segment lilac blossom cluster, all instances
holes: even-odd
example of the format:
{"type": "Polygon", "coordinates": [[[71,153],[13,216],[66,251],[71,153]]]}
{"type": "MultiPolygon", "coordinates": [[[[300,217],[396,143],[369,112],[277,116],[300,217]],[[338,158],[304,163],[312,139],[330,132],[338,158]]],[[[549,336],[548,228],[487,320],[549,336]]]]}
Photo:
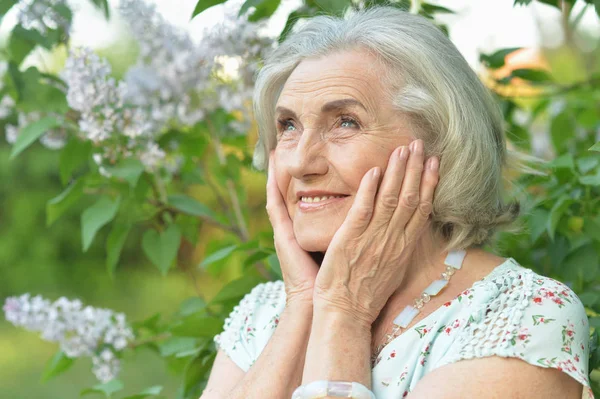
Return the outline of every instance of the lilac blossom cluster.
{"type": "Polygon", "coordinates": [[[151,117],[157,122],[165,124],[170,122],[179,125],[192,125],[204,118],[205,110],[198,98],[198,94],[204,92],[208,87],[212,65],[212,60],[202,48],[195,44],[187,32],[170,24],[158,13],[154,4],[150,4],[142,0],[122,0],[119,9],[139,47],[139,56],[136,64],[127,71],[125,79],[128,88],[127,93],[128,100],[136,105],[149,108],[151,117]]]}
{"type": "Polygon", "coordinates": [[[49,30],[62,29],[68,35],[71,28],[71,23],[70,18],[67,18],[66,14],[70,9],[65,0],[20,0],[18,3],[18,11],[17,20],[20,25],[27,29],[35,29],[43,35],[47,34],[49,30]]]}
{"type": "Polygon", "coordinates": [[[232,122],[230,127],[240,133],[245,133],[250,128],[252,96],[255,81],[255,77],[262,59],[266,58],[276,44],[275,38],[263,35],[260,31],[266,29],[266,22],[252,22],[248,20],[248,13],[238,16],[243,0],[230,0],[225,4],[223,21],[205,31],[203,41],[210,44],[211,55],[214,59],[213,73],[217,78],[217,83],[214,88],[216,98],[214,102],[227,111],[239,114],[242,116],[239,120],[232,122]],[[237,66],[234,79],[218,77],[225,76],[226,63],[230,62],[235,59],[237,66]]]}
{"type": "MultiPolygon", "coordinates": [[[[142,0],[122,0],[118,9],[138,43],[140,52],[137,62],[127,72],[123,81],[117,81],[112,75],[110,64],[90,49],[80,48],[71,51],[61,75],[66,84],[66,99],[78,122],[79,138],[94,142],[94,159],[103,175],[109,176],[106,166],[113,165],[123,158],[137,158],[150,173],[164,170],[168,173],[176,173],[183,159],[170,144],[163,149],[157,144],[161,134],[171,128],[185,128],[203,120],[208,114],[221,107],[237,117],[224,132],[215,132],[224,135],[244,134],[250,127],[252,90],[259,61],[273,48],[276,39],[260,36],[259,31],[264,25],[248,21],[247,16],[237,17],[243,1],[237,0],[226,4],[224,21],[205,31],[202,41],[196,44],[188,32],[167,22],[154,5],[142,0]],[[233,74],[225,67],[233,62],[238,66],[233,74]]],[[[53,15],[49,10],[47,17],[38,13],[44,7],[55,9],[59,4],[66,7],[65,0],[28,0],[21,2],[22,8],[32,11],[21,22],[27,27],[38,26],[57,27],[61,21],[45,21],[53,15]],[[34,14],[39,21],[34,24],[34,14]]],[[[7,142],[14,143],[22,127],[46,115],[35,113],[18,114],[18,126],[8,125],[6,131],[7,142]]],[[[63,147],[67,138],[67,130],[59,128],[46,133],[40,141],[47,147],[57,149],[63,147]]],[[[9,97],[0,101],[0,114],[5,108],[8,116],[14,103],[9,97]]]]}
{"type": "Polygon", "coordinates": [[[116,162],[120,158],[136,156],[143,163],[147,170],[153,172],[158,168],[165,154],[154,141],[159,130],[157,122],[148,112],[146,108],[126,102],[128,85],[122,81],[118,82],[111,76],[112,70],[108,62],[87,48],[80,48],[71,52],[62,74],[68,88],[67,101],[71,108],[79,112],[79,128],[82,138],[96,143],[100,151],[93,158],[100,168],[100,172],[108,176],[103,164],[116,162]]]}
{"type": "Polygon", "coordinates": [[[86,356],[91,356],[93,365],[92,371],[100,382],[106,382],[116,377],[120,370],[120,361],[116,355],[119,351],[123,350],[134,337],[132,330],[127,326],[124,314],[112,312],[112,310],[85,306],[78,300],[69,300],[63,297],[53,302],[39,296],[31,297],[28,293],[17,297],[11,297],[7,298],[3,307],[6,320],[18,327],[22,327],[30,331],[40,332],[42,339],[53,342],[58,342],[65,355],[72,358],[86,356]]]}

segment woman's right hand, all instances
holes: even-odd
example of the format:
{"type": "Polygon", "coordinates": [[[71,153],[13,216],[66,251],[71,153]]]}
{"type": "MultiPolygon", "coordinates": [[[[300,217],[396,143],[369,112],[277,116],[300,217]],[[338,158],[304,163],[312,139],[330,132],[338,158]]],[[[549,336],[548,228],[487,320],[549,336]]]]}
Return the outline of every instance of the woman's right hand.
{"type": "Polygon", "coordinates": [[[319,268],[309,253],[300,247],[294,234],[292,222],[282,195],[276,183],[273,151],[271,151],[268,164],[267,197],[266,209],[274,231],[274,244],[280,264],[286,292],[286,303],[297,301],[303,301],[312,302],[314,284],[319,268]]]}

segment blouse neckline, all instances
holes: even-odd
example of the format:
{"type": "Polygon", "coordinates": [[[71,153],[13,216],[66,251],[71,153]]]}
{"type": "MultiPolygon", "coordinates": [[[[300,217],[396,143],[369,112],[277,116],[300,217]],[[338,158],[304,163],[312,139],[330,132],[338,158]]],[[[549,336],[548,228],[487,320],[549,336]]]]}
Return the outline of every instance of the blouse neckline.
{"type": "MultiPolygon", "coordinates": [[[[464,290],[473,290],[480,285],[494,278],[499,274],[503,272],[505,268],[509,268],[519,265],[514,258],[510,257],[505,259],[505,261],[498,265],[482,278],[476,281],[469,287],[464,290]]],[[[379,356],[382,356],[386,352],[394,345],[401,341],[403,337],[407,336],[410,331],[413,330],[414,326],[406,330],[384,346],[380,352],[379,356]]],[[[442,305],[434,310],[434,311],[420,320],[418,324],[426,323],[443,311],[447,309],[447,306],[442,305]]],[[[458,300],[459,295],[450,301],[450,306],[458,300]]],[[[371,370],[375,370],[379,364],[384,362],[379,361],[371,370]]]]}

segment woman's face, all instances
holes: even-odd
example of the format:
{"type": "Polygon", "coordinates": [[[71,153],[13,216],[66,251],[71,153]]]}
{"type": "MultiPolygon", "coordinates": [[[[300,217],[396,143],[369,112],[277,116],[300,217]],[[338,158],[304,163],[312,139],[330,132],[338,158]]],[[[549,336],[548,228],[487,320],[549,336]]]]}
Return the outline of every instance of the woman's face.
{"type": "Polygon", "coordinates": [[[371,167],[380,166],[384,172],[393,149],[401,145],[408,145],[413,139],[406,117],[393,108],[391,103],[384,94],[385,88],[380,80],[383,75],[383,68],[372,55],[362,49],[333,54],[319,59],[304,60],[295,69],[285,84],[276,106],[276,121],[278,136],[274,160],[276,172],[275,177],[293,224],[294,232],[299,245],[306,251],[325,252],[333,236],[343,222],[356,196],[362,177],[371,167]],[[323,196],[341,196],[322,201],[323,196]]]}

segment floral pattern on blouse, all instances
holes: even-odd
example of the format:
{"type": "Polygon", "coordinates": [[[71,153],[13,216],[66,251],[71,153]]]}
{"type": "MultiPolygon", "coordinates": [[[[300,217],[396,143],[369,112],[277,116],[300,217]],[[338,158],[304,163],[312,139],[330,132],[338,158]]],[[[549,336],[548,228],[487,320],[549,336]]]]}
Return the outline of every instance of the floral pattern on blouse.
{"type": "MultiPolygon", "coordinates": [[[[541,275],[521,266],[510,257],[484,278],[435,310],[399,336],[382,349],[372,371],[372,389],[378,399],[394,399],[406,397],[426,374],[439,367],[465,359],[480,358],[491,356],[514,357],[538,367],[553,368],[568,374],[584,386],[582,398],[593,398],[588,377],[589,339],[589,322],[582,303],[573,291],[563,283],[541,275]]],[[[283,281],[260,284],[254,288],[234,310],[226,321],[223,332],[215,337],[216,344],[245,372],[254,364],[276,328],[285,305],[285,293],[283,281]]]]}

